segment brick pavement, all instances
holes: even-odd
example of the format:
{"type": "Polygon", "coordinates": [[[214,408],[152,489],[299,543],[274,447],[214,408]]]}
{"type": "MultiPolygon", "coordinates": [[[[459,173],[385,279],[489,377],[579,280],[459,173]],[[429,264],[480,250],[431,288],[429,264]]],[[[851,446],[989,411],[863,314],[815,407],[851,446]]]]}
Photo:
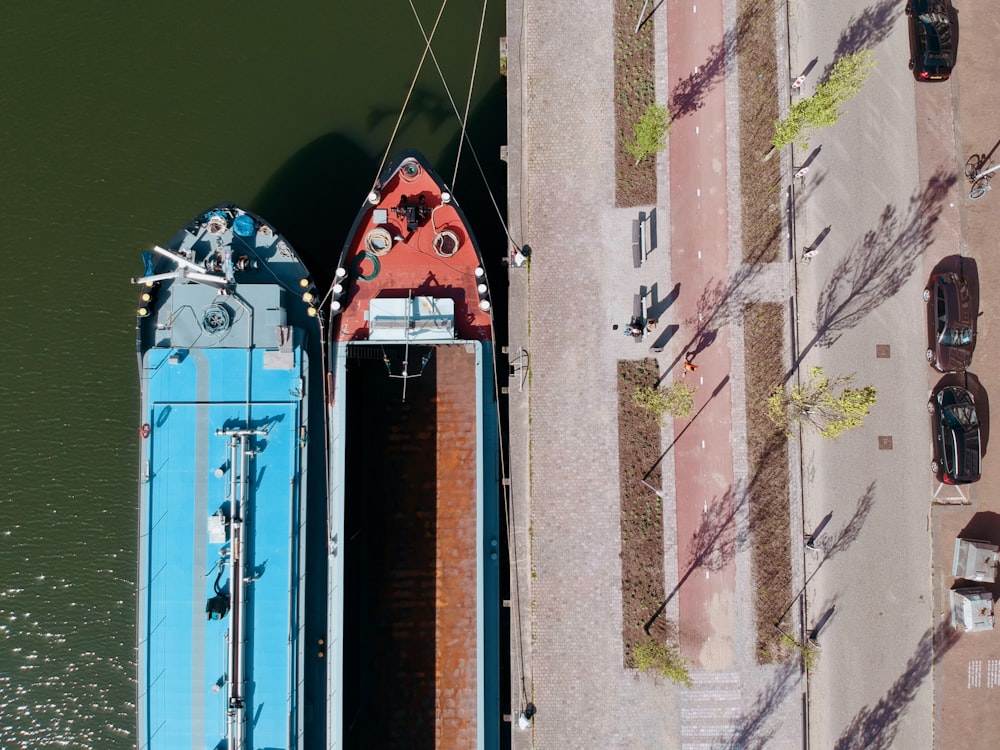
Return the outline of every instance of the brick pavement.
{"type": "MultiPolygon", "coordinates": [[[[530,355],[530,376],[521,389],[513,379],[510,390],[513,569],[513,714],[531,700],[538,710],[530,731],[514,731],[514,748],[696,748],[725,737],[731,742],[770,738],[769,747],[797,747],[801,742],[797,672],[754,666],[748,550],[737,551],[732,671],[696,673],[692,692],[626,671],[622,665],[616,413],[616,362],[649,354],[611,326],[627,322],[638,287],[657,283],[661,296],[672,287],[669,205],[670,152],[659,158],[658,246],[642,269],[632,268],[631,247],[637,210],[614,208],[612,3],[508,1],[509,215],[512,235],[532,248],[530,268],[510,268],[510,358],[523,346],[530,355]]],[[[745,478],[741,306],[734,303],[728,324],[734,481],[745,478]]],[[[664,468],[666,589],[671,591],[678,578],[677,539],[670,535],[676,505],[671,464],[664,468]]],[[[740,287],[742,295],[787,301],[789,268],[779,263],[740,287]]],[[[735,78],[725,81],[727,188],[738,196],[735,78]]],[[[668,100],[670,75],[666,71],[665,7],[656,11],[658,100],[668,100]]],[[[738,215],[729,214],[729,271],[739,270],[738,215]]],[[[681,335],[659,355],[662,371],[677,362],[685,337],[681,335]]],[[[732,28],[735,0],[724,3],[725,28],[732,28]]],[[[745,529],[747,518],[740,514],[737,529],[745,529]]],[[[663,445],[674,438],[668,427],[663,445]]]]}
{"type": "MultiPolygon", "coordinates": [[[[1000,322],[996,308],[989,302],[1000,287],[1000,271],[993,259],[1000,222],[997,206],[1000,194],[991,193],[974,203],[967,198],[969,186],[961,177],[963,164],[970,155],[988,153],[997,141],[996,123],[1000,110],[1000,94],[992,84],[995,75],[992,50],[1000,27],[995,8],[985,4],[961,3],[959,20],[962,33],[958,60],[952,82],[943,86],[918,87],[918,106],[922,161],[929,171],[940,163],[959,173],[955,199],[941,217],[949,238],[950,252],[966,255],[965,272],[979,281],[982,317],[978,321],[977,347],[971,369],[987,392],[1000,378],[1000,357],[996,340],[991,337],[1000,322]]],[[[996,747],[1000,742],[1000,727],[990,711],[1000,687],[1000,631],[965,634],[935,665],[935,748],[967,747],[996,747]]],[[[935,615],[943,617],[948,608],[948,591],[956,585],[951,569],[954,540],[957,536],[978,537],[1000,544],[1000,471],[988,445],[983,460],[983,479],[976,485],[959,488],[969,500],[969,505],[939,505],[933,508],[935,615]]],[[[985,584],[995,598],[1000,596],[1000,584],[985,584]]],[[[927,258],[927,272],[941,258],[927,258]]]]}

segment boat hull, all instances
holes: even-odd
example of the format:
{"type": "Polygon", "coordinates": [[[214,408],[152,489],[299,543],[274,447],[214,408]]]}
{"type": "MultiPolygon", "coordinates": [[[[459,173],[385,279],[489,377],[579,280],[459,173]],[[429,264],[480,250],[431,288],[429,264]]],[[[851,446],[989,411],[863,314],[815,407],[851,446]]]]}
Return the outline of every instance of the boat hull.
{"type": "MultiPolygon", "coordinates": [[[[288,243],[260,218],[228,203],[199,216],[160,249],[141,280],[136,336],[141,390],[138,564],[137,743],[138,748],[219,747],[303,747],[305,743],[302,684],[305,678],[305,518],[310,487],[325,487],[323,471],[309,481],[316,454],[309,437],[321,399],[309,373],[318,362],[320,330],[315,308],[302,298],[311,288],[306,270],[288,243]]],[[[322,446],[322,428],[316,424],[316,436],[322,446]]]]}
{"type": "Polygon", "coordinates": [[[327,399],[330,461],[329,630],[329,748],[401,747],[492,749],[499,746],[499,434],[491,304],[481,257],[474,236],[454,198],[418,153],[410,152],[393,161],[363,205],[340,259],[330,316],[327,399]]]}

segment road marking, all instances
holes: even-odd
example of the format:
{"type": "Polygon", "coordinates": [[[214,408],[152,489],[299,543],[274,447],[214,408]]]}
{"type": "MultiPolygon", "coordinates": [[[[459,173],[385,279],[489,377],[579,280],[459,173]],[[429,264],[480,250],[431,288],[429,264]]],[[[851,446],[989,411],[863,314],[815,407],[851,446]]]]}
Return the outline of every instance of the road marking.
{"type": "Polygon", "coordinates": [[[968,688],[981,687],[982,662],[981,660],[971,660],[968,664],[968,688]]]}
{"type": "Polygon", "coordinates": [[[703,508],[703,512],[707,514],[707,501],[704,501],[703,508]]]}
{"type": "Polygon", "coordinates": [[[701,376],[700,375],[699,380],[700,385],[704,385],[704,383],[703,376],[701,376]]]}
{"type": "MultiPolygon", "coordinates": [[[[698,255],[698,259],[701,259],[702,255],[701,251],[699,250],[697,254],[698,255]]],[[[699,314],[699,319],[700,321],[701,317],[699,314]]]]}
{"type": "Polygon", "coordinates": [[[710,577],[710,571],[706,569],[705,574],[706,579],[709,579],[710,577]]]}
{"type": "Polygon", "coordinates": [[[741,728],[741,689],[738,675],[734,673],[708,673],[692,671],[691,678],[693,683],[690,689],[685,690],[681,699],[680,724],[680,750],[711,750],[716,747],[733,745],[729,739],[745,730],[741,728]]]}
{"type": "Polygon", "coordinates": [[[697,12],[697,8],[696,5],[693,5],[693,13],[695,13],[697,12]]]}
{"type": "Polygon", "coordinates": [[[697,196],[700,197],[701,193],[700,188],[697,188],[697,196]]]}
{"type": "Polygon", "coordinates": [[[705,446],[705,442],[703,439],[701,442],[701,446],[704,450],[705,446]]]}
{"type": "Polygon", "coordinates": [[[700,134],[700,126],[696,126],[696,135],[699,134],[700,134]]]}
{"type": "Polygon", "coordinates": [[[1000,660],[994,659],[990,659],[987,663],[987,687],[991,688],[1000,686],[1000,660]]]}

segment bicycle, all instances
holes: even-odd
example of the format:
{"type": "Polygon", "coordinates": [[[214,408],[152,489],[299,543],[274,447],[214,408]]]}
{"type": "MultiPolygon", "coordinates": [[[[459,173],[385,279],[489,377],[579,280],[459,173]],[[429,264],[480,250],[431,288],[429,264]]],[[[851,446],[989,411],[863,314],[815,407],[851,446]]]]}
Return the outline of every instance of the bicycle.
{"type": "Polygon", "coordinates": [[[990,164],[990,159],[988,155],[973,155],[966,161],[965,176],[972,184],[969,196],[970,200],[977,200],[983,197],[991,189],[990,178],[992,173],[1000,169],[1000,165],[991,166],[983,172],[983,167],[990,164]]]}

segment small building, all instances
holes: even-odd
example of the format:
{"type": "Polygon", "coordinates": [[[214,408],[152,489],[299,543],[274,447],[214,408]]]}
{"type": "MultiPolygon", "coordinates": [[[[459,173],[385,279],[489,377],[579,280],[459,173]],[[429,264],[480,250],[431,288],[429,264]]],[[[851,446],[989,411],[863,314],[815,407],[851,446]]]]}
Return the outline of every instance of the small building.
{"type": "Polygon", "coordinates": [[[950,591],[951,615],[951,627],[969,632],[994,630],[994,615],[992,594],[987,591],[982,587],[971,587],[950,591]]]}
{"type": "Polygon", "coordinates": [[[1000,563],[1000,547],[989,542],[978,540],[957,538],[955,542],[952,574],[956,577],[978,582],[993,582],[997,581],[998,567],[1000,563]]]}

